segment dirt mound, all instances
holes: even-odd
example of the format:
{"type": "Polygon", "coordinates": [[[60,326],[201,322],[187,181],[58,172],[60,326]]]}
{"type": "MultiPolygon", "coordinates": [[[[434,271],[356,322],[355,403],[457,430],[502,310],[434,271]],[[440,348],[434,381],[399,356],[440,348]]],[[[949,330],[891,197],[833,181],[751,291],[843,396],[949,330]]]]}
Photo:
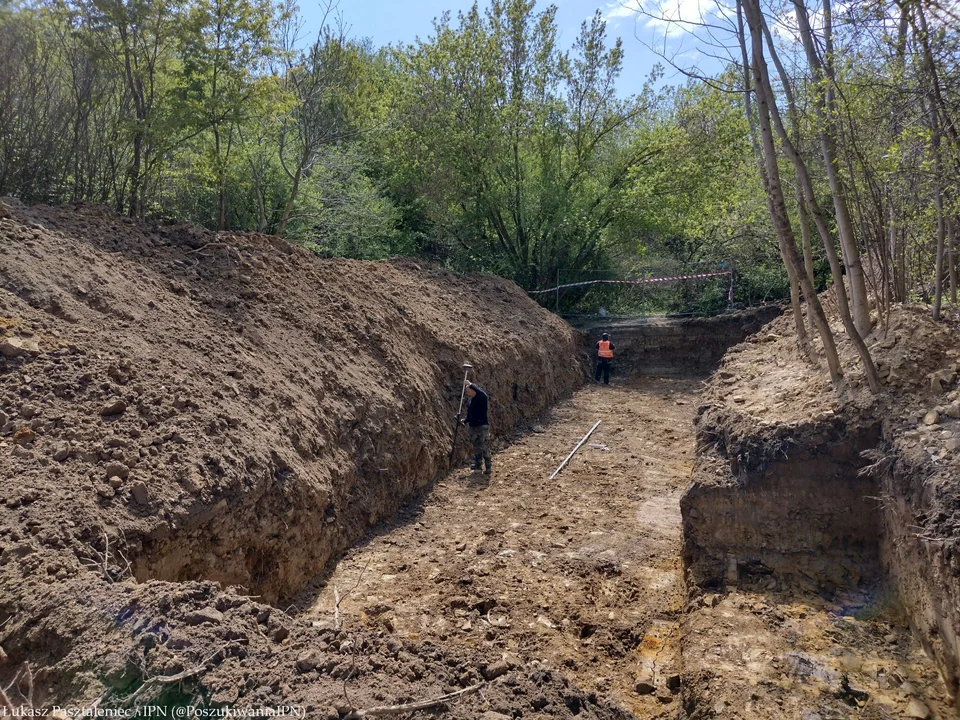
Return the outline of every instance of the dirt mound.
{"type": "MultiPolygon", "coordinates": [[[[494,277],[460,275],[403,261],[388,263],[322,260],[269,236],[209,232],[186,225],[145,226],[96,206],[27,208],[12,202],[11,217],[0,220],[0,475],[8,480],[0,510],[0,655],[8,681],[24,660],[32,661],[37,701],[92,701],[106,690],[105,705],[146,687],[134,701],[186,693],[211,702],[310,701],[346,705],[335,678],[301,691],[290,677],[304,648],[319,648],[321,666],[337,655],[368,668],[372,678],[358,704],[397,699],[398,678],[407,673],[402,648],[384,652],[375,636],[361,638],[346,652],[332,630],[320,631],[249,599],[249,593],[282,608],[340,551],[444,473],[464,360],[476,365],[476,381],[491,393],[493,434],[502,438],[582,382],[573,333],[566,325],[535,304],[514,284],[494,277]],[[213,667],[235,667],[222,693],[204,680],[213,667]],[[182,680],[144,680],[190,672],[182,680]],[[221,592],[203,579],[238,589],[221,592]]],[[[438,682],[425,680],[413,689],[430,696],[438,682]]],[[[429,648],[403,651],[422,662],[429,648]]]]}

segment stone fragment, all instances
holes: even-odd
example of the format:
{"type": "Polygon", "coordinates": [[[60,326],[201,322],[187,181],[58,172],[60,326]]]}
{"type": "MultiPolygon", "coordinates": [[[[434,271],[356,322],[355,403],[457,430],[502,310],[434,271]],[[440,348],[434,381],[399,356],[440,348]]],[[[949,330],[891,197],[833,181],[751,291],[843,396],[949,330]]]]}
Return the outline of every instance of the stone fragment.
{"type": "Polygon", "coordinates": [[[13,437],[14,444],[25,446],[34,442],[37,436],[35,432],[30,427],[23,427],[14,432],[13,437]]]}
{"type": "Polygon", "coordinates": [[[34,356],[39,354],[39,347],[37,342],[33,339],[17,337],[9,337],[0,342],[0,355],[7,357],[14,358],[26,355],[34,356]]]}
{"type": "Polygon", "coordinates": [[[206,607],[188,614],[185,618],[185,622],[189,625],[214,624],[218,624],[222,622],[224,618],[222,613],[214,608],[210,607],[206,607]]]}
{"type": "Polygon", "coordinates": [[[104,485],[97,489],[97,494],[104,498],[108,499],[115,496],[115,490],[108,485],[104,485]]]}
{"type": "Polygon", "coordinates": [[[481,673],[486,681],[492,681],[504,675],[511,669],[505,660],[500,660],[489,665],[484,668],[481,673]]]}
{"type": "Polygon", "coordinates": [[[672,674],[667,677],[666,682],[666,686],[672,693],[676,693],[680,691],[682,683],[681,676],[678,674],[672,674]]]}
{"type": "Polygon", "coordinates": [[[62,462],[66,460],[71,454],[71,446],[69,442],[61,442],[56,445],[53,454],[53,458],[55,461],[62,462]]]}
{"type": "Polygon", "coordinates": [[[960,418],[960,402],[955,401],[948,405],[945,409],[945,414],[950,417],[956,419],[960,418]]]}
{"type": "Polygon", "coordinates": [[[6,413],[1,410],[0,411],[0,428],[1,428],[7,423],[9,419],[6,413]]]}
{"type": "Polygon", "coordinates": [[[41,413],[40,409],[34,405],[30,404],[25,404],[21,409],[20,414],[24,419],[29,420],[39,416],[41,413]]]}
{"type": "Polygon", "coordinates": [[[945,448],[950,451],[954,452],[960,449],[960,438],[950,438],[945,441],[945,448]]]}
{"type": "Polygon", "coordinates": [[[126,464],[115,461],[107,464],[105,470],[106,476],[109,477],[116,476],[122,479],[128,479],[130,470],[126,464]]]}
{"type": "Polygon", "coordinates": [[[655,693],[656,688],[652,678],[646,677],[637,680],[635,687],[635,692],[640,695],[647,695],[655,693]]]}
{"type": "Polygon", "coordinates": [[[116,490],[120,488],[123,483],[123,479],[117,476],[110,476],[107,480],[108,485],[116,490]]]}
{"type": "Polygon", "coordinates": [[[906,711],[906,717],[919,720],[926,720],[931,717],[931,711],[925,704],[916,699],[911,699],[906,711]]]}
{"type": "Polygon", "coordinates": [[[139,504],[144,505],[149,502],[149,494],[148,489],[142,481],[138,481],[131,487],[131,494],[135,502],[139,504]]]}
{"type": "Polygon", "coordinates": [[[480,716],[480,720],[512,720],[511,716],[491,711],[486,711],[480,716]]]}
{"type": "Polygon", "coordinates": [[[302,673],[311,671],[315,669],[319,663],[321,658],[318,652],[314,650],[307,650],[299,655],[296,664],[297,670],[302,673]]]}
{"type": "Polygon", "coordinates": [[[106,417],[110,417],[122,414],[127,409],[127,405],[125,401],[119,398],[117,398],[105,404],[100,410],[100,415],[106,417]]]}
{"type": "Polygon", "coordinates": [[[923,420],[923,424],[929,426],[937,424],[939,420],[939,413],[935,410],[931,410],[924,415],[923,420]]]}

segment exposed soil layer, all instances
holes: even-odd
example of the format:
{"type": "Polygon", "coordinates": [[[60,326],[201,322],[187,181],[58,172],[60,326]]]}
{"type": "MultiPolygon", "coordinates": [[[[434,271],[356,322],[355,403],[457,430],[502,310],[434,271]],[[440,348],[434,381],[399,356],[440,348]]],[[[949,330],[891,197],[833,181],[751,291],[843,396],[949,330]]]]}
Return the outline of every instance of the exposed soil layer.
{"type": "MultiPolygon", "coordinates": [[[[462,471],[439,483],[421,505],[346,553],[314,598],[307,616],[331,625],[338,602],[343,627],[387,631],[406,641],[414,640],[474,656],[476,667],[508,657],[519,666],[562,679],[638,718],[677,717],[680,691],[679,624],[686,591],[681,578],[679,496],[690,475],[693,445],[691,421],[698,382],[687,379],[636,379],[607,386],[590,386],[555,408],[538,428],[495,456],[492,478],[462,471]],[[547,479],[597,419],[601,424],[556,479],[547,479]]],[[[569,710],[538,691],[491,705],[494,711],[513,717],[566,717],[569,710]]],[[[443,683],[451,689],[479,681],[480,674],[444,674],[443,683]]]]}
{"type": "Polygon", "coordinates": [[[713,371],[729,348],[742,342],[783,312],[780,306],[771,305],[713,317],[673,319],[650,318],[642,322],[618,319],[580,319],[572,324],[582,332],[582,341],[592,362],[594,345],[602,332],[609,332],[616,347],[614,373],[626,377],[638,374],[662,376],[681,376],[704,375],[713,371]]]}
{"type": "Polygon", "coordinates": [[[830,703],[812,703],[817,693],[854,701],[851,706],[880,718],[931,709],[937,718],[954,715],[948,705],[956,697],[958,576],[955,570],[956,510],[960,508],[957,450],[960,446],[960,405],[955,387],[960,349],[956,332],[948,323],[934,323],[922,308],[894,308],[885,326],[877,326],[867,340],[886,385],[883,395],[871,396],[849,343],[840,342],[846,377],[840,389],[829,388],[825,371],[800,359],[793,336],[793,321],[789,313],[728,354],[703,395],[697,419],[698,452],[693,483],[683,499],[684,557],[691,586],[766,593],[762,605],[774,614],[764,630],[752,617],[751,602],[723,606],[727,626],[736,629],[728,638],[716,626],[714,598],[688,616],[690,631],[684,634],[684,660],[693,676],[689,704],[719,717],[735,717],[740,710],[725,704],[731,688],[750,688],[762,677],[780,689],[758,695],[751,716],[777,718],[797,673],[785,668],[785,653],[801,649],[816,668],[818,681],[789,696],[802,699],[809,690],[805,712],[838,713],[830,703]],[[841,650],[820,637],[852,608],[872,624],[856,626],[863,637],[854,654],[869,665],[866,677],[832,656],[841,650]],[[710,652],[731,658],[750,654],[734,640],[753,625],[770,641],[755,641],[767,654],[753,674],[731,660],[721,673],[711,669],[710,652]],[[896,662],[914,662],[917,640],[930,652],[947,684],[937,681],[919,666],[898,671],[896,662]],[[817,596],[827,607],[805,611],[788,644],[780,631],[792,605],[814,605],[817,596]],[[885,630],[911,624],[916,640],[885,630]],[[857,687],[852,696],[835,682],[857,687]]]}
{"type": "MultiPolygon", "coordinates": [[[[100,709],[156,704],[288,708],[327,720],[357,717],[356,710],[456,695],[410,717],[494,720],[513,718],[734,718],[949,717],[957,680],[960,397],[955,389],[960,351],[953,330],[902,308],[868,339],[892,391],[878,400],[866,393],[849,348],[843,348],[848,378],[838,394],[827,388],[823,374],[798,359],[787,316],[729,354],[706,389],[682,373],[711,367],[732,338],[740,339],[763,319],[742,315],[616,334],[618,374],[612,385],[576,390],[583,380],[584,339],[502,279],[458,275],[405,262],[323,261],[270,237],[207,232],[183,225],[147,227],[97,207],[25,208],[16,204],[0,224],[0,475],[7,482],[0,504],[0,681],[15,704],[100,709]],[[498,446],[492,478],[447,468],[452,416],[459,398],[464,360],[491,394],[492,430],[498,446]],[[602,424],[556,479],[547,478],[598,418],[602,424]],[[945,685],[920,646],[935,657],[945,685]],[[658,369],[674,379],[639,376],[658,369]]],[[[455,468],[469,454],[462,441],[455,468]]]]}
{"type": "Polygon", "coordinates": [[[960,445],[960,425],[954,417],[945,414],[934,423],[908,422],[898,428],[890,427],[875,457],[883,509],[882,557],[886,575],[917,634],[929,653],[937,660],[951,694],[956,698],[960,695],[960,504],[960,466],[956,452],[960,445]]]}
{"type": "Polygon", "coordinates": [[[746,576],[765,577],[770,585],[786,583],[811,590],[855,586],[863,579],[874,580],[879,576],[879,508],[875,480],[858,472],[868,461],[861,458],[861,452],[875,447],[879,438],[878,422],[846,424],[843,419],[832,415],[818,421],[777,426],[773,434],[736,438],[716,431],[728,428],[729,419],[712,415],[724,412],[718,407],[700,406],[697,480],[683,498],[684,552],[691,582],[716,589],[746,576]]]}
{"type": "MultiPolygon", "coordinates": [[[[137,687],[148,674],[178,664],[187,668],[218,650],[211,642],[231,642],[237,612],[255,618],[266,610],[234,594],[221,595],[208,585],[158,585],[147,581],[213,580],[285,607],[331,558],[445,472],[465,359],[496,405],[492,431],[502,437],[583,382],[575,336],[568,326],[532,302],[512,283],[493,277],[462,276],[405,262],[376,263],[321,259],[267,236],[207,232],[187,225],[145,226],[93,205],[58,209],[15,205],[0,225],[0,474],[7,483],[0,508],[0,634],[6,678],[25,660],[46,668],[37,679],[39,697],[90,700],[108,686],[118,693],[137,687]],[[179,628],[209,624],[188,615],[195,603],[228,614],[230,620],[210,620],[218,632],[170,644],[179,628]],[[150,627],[165,628],[144,659],[127,657],[150,627]],[[132,574],[142,585],[122,581],[132,574]]],[[[305,638],[285,644],[275,634],[290,621],[277,612],[244,631],[250,657],[292,652],[305,638]],[[257,645],[250,629],[263,630],[262,648],[257,645]]]]}

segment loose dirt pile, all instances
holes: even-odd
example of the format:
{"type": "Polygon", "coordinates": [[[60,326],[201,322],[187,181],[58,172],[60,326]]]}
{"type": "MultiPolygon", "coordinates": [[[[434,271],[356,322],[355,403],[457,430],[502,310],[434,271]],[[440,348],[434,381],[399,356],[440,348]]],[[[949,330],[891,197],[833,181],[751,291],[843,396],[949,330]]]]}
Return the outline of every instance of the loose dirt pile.
{"type": "Polygon", "coordinates": [[[840,389],[831,388],[825,371],[799,357],[790,312],[728,354],[703,395],[697,419],[697,457],[693,484],[683,499],[685,562],[694,595],[694,609],[684,622],[683,659],[691,680],[686,700],[696,717],[952,717],[957,688],[958,587],[955,562],[960,491],[960,394],[956,388],[960,362],[960,341],[951,323],[933,323],[926,308],[898,307],[866,339],[885,382],[885,393],[874,398],[869,392],[852,347],[840,342],[846,377],[840,389]],[[941,678],[919,650],[920,643],[936,661],[941,678]]]}
{"type": "MultiPolygon", "coordinates": [[[[303,702],[335,717],[335,704],[376,705],[430,692],[432,685],[407,680],[412,666],[437,663],[470,672],[468,661],[415,642],[399,643],[382,634],[362,635],[350,642],[282,612],[332,557],[444,473],[464,360],[477,366],[476,380],[491,392],[494,435],[504,436],[582,382],[574,336],[563,323],[533,304],[514,284],[492,277],[465,277],[404,262],[321,261],[272,237],[214,233],[183,225],[143,226],[99,207],[28,208],[13,204],[9,217],[0,220],[0,475],[6,482],[0,509],[0,678],[25,688],[24,662],[30,661],[35,704],[112,705],[169,700],[257,706],[303,702]],[[343,662],[364,670],[364,690],[343,698],[343,662]],[[315,667],[332,670],[318,682],[315,667]]],[[[544,694],[567,692],[559,680],[543,681],[544,694]]],[[[507,684],[485,690],[487,698],[512,695],[507,684]]],[[[594,708],[587,717],[611,717],[594,708]]]]}

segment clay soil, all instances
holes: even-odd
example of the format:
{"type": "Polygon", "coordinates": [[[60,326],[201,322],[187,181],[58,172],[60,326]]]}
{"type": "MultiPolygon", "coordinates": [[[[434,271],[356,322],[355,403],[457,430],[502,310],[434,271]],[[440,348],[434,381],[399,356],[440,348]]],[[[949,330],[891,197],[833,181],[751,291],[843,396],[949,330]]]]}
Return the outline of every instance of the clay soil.
{"type": "MultiPolygon", "coordinates": [[[[332,623],[337,605],[343,628],[384,629],[397,638],[424,642],[477,657],[477,667],[502,661],[567,681],[639,718],[676,717],[678,708],[678,671],[679,623],[685,595],[680,564],[679,498],[693,465],[692,418],[698,381],[645,379],[607,386],[589,386],[555,408],[537,429],[495,455],[492,477],[462,470],[442,481],[423,503],[346,553],[303,614],[323,626],[332,623]],[[597,419],[601,424],[557,478],[547,479],[597,419]]],[[[570,710],[537,691],[491,705],[492,711],[514,717],[566,717],[570,710]]],[[[438,692],[481,681],[480,675],[469,673],[433,678],[438,692]]]]}

